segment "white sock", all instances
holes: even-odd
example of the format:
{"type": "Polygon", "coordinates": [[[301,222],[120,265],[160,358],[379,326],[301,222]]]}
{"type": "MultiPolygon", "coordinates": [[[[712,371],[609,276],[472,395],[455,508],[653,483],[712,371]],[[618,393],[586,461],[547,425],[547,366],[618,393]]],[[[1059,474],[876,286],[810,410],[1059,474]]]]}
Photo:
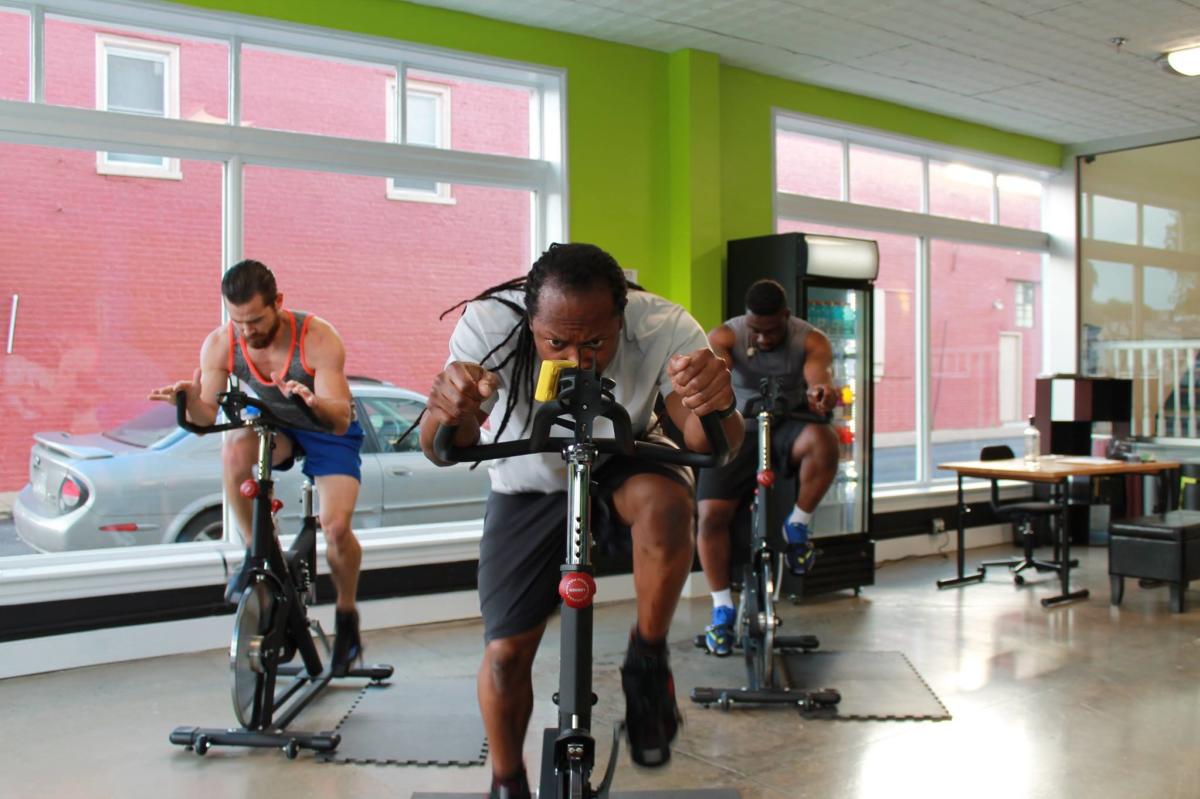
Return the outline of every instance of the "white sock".
{"type": "Polygon", "coordinates": [[[812,514],[803,510],[798,506],[794,506],[791,513],[788,518],[788,522],[802,524],[808,526],[812,518],[812,514]]]}
{"type": "Polygon", "coordinates": [[[730,587],[719,591],[711,592],[714,608],[721,607],[733,607],[732,596],[730,587]]]}

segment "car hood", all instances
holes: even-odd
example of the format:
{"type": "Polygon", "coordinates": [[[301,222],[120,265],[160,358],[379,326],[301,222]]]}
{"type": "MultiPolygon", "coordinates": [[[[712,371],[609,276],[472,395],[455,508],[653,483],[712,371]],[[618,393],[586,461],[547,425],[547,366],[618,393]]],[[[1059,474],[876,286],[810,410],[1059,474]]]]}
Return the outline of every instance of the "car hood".
{"type": "Polygon", "coordinates": [[[91,460],[109,458],[122,454],[144,451],[144,448],[128,444],[97,434],[88,434],[76,435],[65,432],[56,431],[34,433],[34,440],[40,445],[60,455],[77,460],[91,460]]]}

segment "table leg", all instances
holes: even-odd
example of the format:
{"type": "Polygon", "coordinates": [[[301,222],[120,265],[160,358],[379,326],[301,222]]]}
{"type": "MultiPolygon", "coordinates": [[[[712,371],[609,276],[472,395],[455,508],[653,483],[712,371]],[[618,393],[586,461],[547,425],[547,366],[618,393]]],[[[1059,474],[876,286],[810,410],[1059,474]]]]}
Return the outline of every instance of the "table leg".
{"type": "Polygon", "coordinates": [[[963,478],[961,472],[957,476],[957,543],[958,547],[956,560],[957,566],[957,576],[938,580],[936,585],[939,589],[969,584],[982,581],[984,577],[984,571],[981,567],[972,575],[965,575],[965,517],[967,510],[965,506],[963,490],[963,478]]]}
{"type": "Polygon", "coordinates": [[[1047,608],[1075,600],[1087,598],[1090,593],[1087,589],[1071,592],[1069,575],[1071,566],[1070,551],[1070,532],[1067,525],[1068,499],[1069,494],[1066,490],[1066,479],[1056,484],[1051,488],[1060,507],[1057,533],[1061,548],[1061,557],[1059,573],[1062,589],[1062,595],[1042,599],[1041,604],[1047,608]]]}

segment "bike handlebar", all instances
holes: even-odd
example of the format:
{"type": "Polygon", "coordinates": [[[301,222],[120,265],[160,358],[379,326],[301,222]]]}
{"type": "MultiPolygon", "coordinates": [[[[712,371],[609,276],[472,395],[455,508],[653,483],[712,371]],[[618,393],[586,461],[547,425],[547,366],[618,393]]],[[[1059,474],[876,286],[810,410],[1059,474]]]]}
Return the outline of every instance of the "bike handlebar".
{"type": "MultiPolygon", "coordinates": [[[[698,453],[634,439],[627,411],[613,400],[594,416],[611,420],[614,430],[614,438],[587,439],[601,453],[622,454],[658,462],[707,468],[723,465],[729,460],[730,452],[721,421],[714,413],[699,418],[712,449],[711,453],[698,453]]],[[[453,445],[453,437],[458,427],[439,425],[431,447],[439,460],[448,463],[489,460],[547,452],[561,452],[565,447],[579,442],[574,438],[549,436],[549,431],[562,417],[574,415],[569,406],[557,399],[543,404],[534,416],[530,438],[483,445],[459,447],[453,445]]]]}
{"type": "MultiPolygon", "coordinates": [[[[249,395],[238,388],[218,394],[218,404],[225,413],[229,421],[220,424],[198,425],[187,419],[187,396],[185,391],[176,392],[176,415],[178,425],[189,432],[199,435],[203,435],[237,429],[255,424],[259,424],[276,429],[296,426],[278,417],[262,400],[249,395]],[[256,417],[244,418],[241,412],[247,408],[252,408],[259,412],[256,417]]],[[[290,395],[293,404],[301,411],[316,430],[328,432],[331,427],[315,415],[311,407],[295,394],[290,395]]]]}

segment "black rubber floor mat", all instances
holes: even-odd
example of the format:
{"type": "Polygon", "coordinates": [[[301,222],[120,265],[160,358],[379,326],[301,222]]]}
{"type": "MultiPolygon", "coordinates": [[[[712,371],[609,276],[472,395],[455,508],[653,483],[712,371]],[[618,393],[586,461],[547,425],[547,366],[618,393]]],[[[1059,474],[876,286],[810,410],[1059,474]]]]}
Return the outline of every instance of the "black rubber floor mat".
{"type": "Polygon", "coordinates": [[[815,689],[832,688],[840,692],[842,699],[838,706],[806,712],[806,717],[848,720],[949,720],[951,715],[904,655],[899,652],[819,652],[783,654],[791,685],[795,688],[815,689]]]}
{"type": "MultiPolygon", "coordinates": [[[[607,796],[611,799],[697,799],[742,799],[742,795],[732,788],[694,788],[681,791],[614,791],[607,796]]],[[[413,793],[413,799],[487,799],[487,793],[413,793]]]]}
{"type": "Polygon", "coordinates": [[[475,680],[466,678],[457,680],[433,680],[421,682],[393,682],[385,685],[364,687],[336,730],[342,737],[337,749],[320,757],[326,762],[385,765],[449,766],[476,766],[485,763],[487,752],[486,738],[477,703],[475,680]]]}

